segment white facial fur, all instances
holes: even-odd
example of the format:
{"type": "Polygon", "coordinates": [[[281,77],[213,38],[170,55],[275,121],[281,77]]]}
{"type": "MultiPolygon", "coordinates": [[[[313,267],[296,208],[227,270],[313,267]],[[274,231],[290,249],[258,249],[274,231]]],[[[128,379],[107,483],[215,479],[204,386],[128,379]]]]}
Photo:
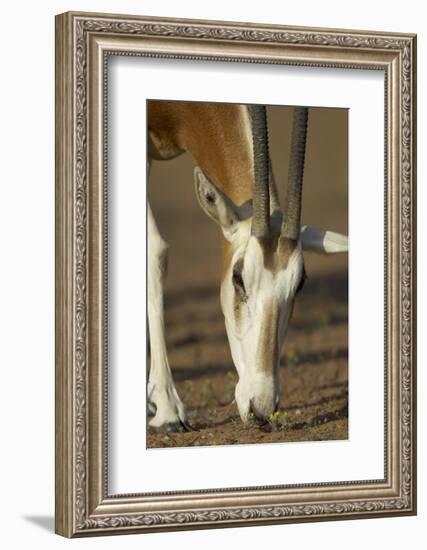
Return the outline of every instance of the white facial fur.
{"type": "Polygon", "coordinates": [[[247,221],[239,223],[230,241],[233,252],[229,268],[223,279],[221,290],[221,302],[227,333],[232,355],[239,377],[235,395],[240,415],[243,421],[248,421],[251,412],[262,418],[266,418],[277,409],[280,395],[279,378],[279,365],[280,353],[293,304],[294,297],[303,273],[303,259],[300,245],[297,246],[290,256],[285,267],[273,270],[265,267],[262,247],[256,237],[250,236],[250,223],[247,221]],[[233,270],[236,265],[244,265],[241,274],[245,295],[233,281],[233,270]],[[273,333],[266,337],[266,329],[273,333]]]}
{"type": "MultiPolygon", "coordinates": [[[[267,256],[260,240],[251,235],[251,206],[247,204],[238,207],[204,175],[200,168],[195,169],[195,184],[196,194],[203,211],[221,227],[224,237],[229,241],[231,248],[231,259],[221,285],[221,303],[232,355],[239,377],[235,395],[240,415],[243,421],[248,421],[251,412],[264,420],[278,408],[280,391],[279,384],[279,362],[281,349],[292,311],[295,295],[303,276],[303,261],[302,248],[306,248],[325,254],[348,251],[348,237],[336,233],[306,226],[302,227],[299,242],[288,248],[288,253],[269,250],[267,256]],[[233,275],[237,266],[237,277],[233,275]]],[[[280,237],[279,242],[290,244],[285,237],[280,237]]]]}

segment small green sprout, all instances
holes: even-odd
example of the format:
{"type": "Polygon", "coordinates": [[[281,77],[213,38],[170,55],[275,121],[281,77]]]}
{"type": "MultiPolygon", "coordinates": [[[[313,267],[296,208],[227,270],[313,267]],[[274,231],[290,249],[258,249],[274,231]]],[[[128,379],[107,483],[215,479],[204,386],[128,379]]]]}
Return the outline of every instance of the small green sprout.
{"type": "Polygon", "coordinates": [[[288,412],[286,411],[281,412],[277,411],[269,415],[268,420],[268,422],[273,430],[283,430],[287,429],[288,417],[288,412]]]}

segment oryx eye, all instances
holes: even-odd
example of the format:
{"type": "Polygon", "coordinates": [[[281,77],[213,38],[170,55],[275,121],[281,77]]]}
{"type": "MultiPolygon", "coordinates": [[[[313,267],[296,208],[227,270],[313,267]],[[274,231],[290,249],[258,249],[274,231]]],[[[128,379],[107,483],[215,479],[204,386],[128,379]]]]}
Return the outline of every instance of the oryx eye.
{"type": "Polygon", "coordinates": [[[234,269],[233,271],[232,280],[234,287],[243,292],[245,292],[245,288],[243,279],[241,271],[234,269]]]}
{"type": "Polygon", "coordinates": [[[303,269],[303,273],[296,291],[296,294],[300,292],[302,289],[304,285],[307,278],[306,272],[304,267],[303,269]]]}
{"type": "Polygon", "coordinates": [[[243,258],[240,258],[233,266],[232,278],[232,282],[235,289],[241,296],[243,299],[246,295],[246,292],[242,274],[243,272],[243,258]]]}

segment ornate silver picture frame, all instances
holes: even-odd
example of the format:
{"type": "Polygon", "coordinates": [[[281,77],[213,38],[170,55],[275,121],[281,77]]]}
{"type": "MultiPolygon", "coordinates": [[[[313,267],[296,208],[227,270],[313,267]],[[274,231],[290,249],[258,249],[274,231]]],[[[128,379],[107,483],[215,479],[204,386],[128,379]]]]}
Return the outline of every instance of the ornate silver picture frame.
{"type": "Polygon", "coordinates": [[[56,16],[56,430],[56,533],[67,537],[255,525],[294,522],[409,515],[416,514],[416,170],[416,36],[408,34],[305,28],[70,12],[56,16]],[[108,490],[108,426],[105,270],[107,264],[105,206],[107,167],[107,59],[111,55],[147,58],[197,60],[203,63],[222,61],[235,63],[268,64],[296,65],[303,67],[361,69],[384,73],[384,125],[385,253],[384,478],[359,481],[312,483],[152,493],[110,494],[108,490]]]}

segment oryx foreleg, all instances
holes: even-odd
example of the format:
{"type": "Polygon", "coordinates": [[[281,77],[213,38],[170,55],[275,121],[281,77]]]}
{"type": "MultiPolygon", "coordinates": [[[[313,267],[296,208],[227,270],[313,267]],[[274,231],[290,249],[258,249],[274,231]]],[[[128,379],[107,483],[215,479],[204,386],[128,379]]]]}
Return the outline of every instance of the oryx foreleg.
{"type": "Polygon", "coordinates": [[[173,379],[167,355],[164,325],[163,294],[163,283],[166,273],[167,265],[168,247],[159,232],[150,207],[148,206],[148,288],[148,318],[151,354],[151,364],[148,385],[148,399],[149,407],[155,408],[155,414],[149,423],[152,428],[170,431],[175,431],[187,427],[185,409],[177,393],[173,379]]]}

